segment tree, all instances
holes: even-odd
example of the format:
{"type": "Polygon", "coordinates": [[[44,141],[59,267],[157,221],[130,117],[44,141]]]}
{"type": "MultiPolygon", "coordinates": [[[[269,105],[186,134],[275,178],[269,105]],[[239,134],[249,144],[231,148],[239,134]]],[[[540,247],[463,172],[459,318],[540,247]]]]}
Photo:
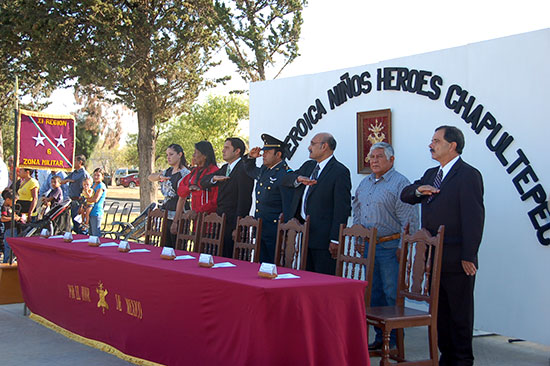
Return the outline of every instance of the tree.
{"type": "MultiPolygon", "coordinates": [[[[156,145],[155,125],[185,110],[207,84],[203,75],[211,66],[211,52],[217,44],[214,4],[209,0],[127,0],[37,1],[11,0],[2,2],[1,24],[12,24],[10,31],[17,36],[17,41],[33,55],[32,59],[43,63],[42,74],[55,83],[75,80],[78,85],[85,86],[94,85],[112,93],[115,101],[120,102],[138,114],[138,144],[141,187],[140,202],[143,208],[155,199],[153,185],[145,178],[152,172],[156,145]]],[[[0,37],[4,36],[4,28],[0,37]]]]}
{"type": "MultiPolygon", "coordinates": [[[[27,97],[28,103],[23,103],[19,102],[19,108],[34,110],[39,110],[45,107],[48,103],[40,103],[40,99],[47,96],[51,93],[52,89],[40,75],[35,75],[32,71],[19,68],[20,63],[16,60],[18,59],[3,52],[1,44],[10,39],[6,39],[0,40],[0,93],[3,97],[0,100],[0,160],[13,154],[14,125],[15,117],[14,111],[15,107],[15,76],[19,76],[19,94],[27,97]]],[[[18,53],[14,50],[14,54],[18,53]]]]}
{"type": "Polygon", "coordinates": [[[164,150],[172,143],[179,143],[184,149],[188,161],[190,164],[195,142],[203,140],[208,140],[213,145],[218,161],[221,161],[221,153],[225,139],[241,135],[239,128],[239,122],[247,119],[249,111],[248,106],[248,101],[237,96],[210,96],[204,104],[195,104],[191,107],[189,112],[183,114],[163,127],[163,130],[159,132],[159,150],[157,167],[164,167],[166,164],[164,150]]]}
{"type": "Polygon", "coordinates": [[[218,9],[218,15],[224,31],[225,50],[229,58],[237,67],[239,73],[245,81],[253,81],[266,80],[266,68],[274,65],[278,57],[284,61],[274,78],[278,76],[282,70],[298,56],[298,42],[303,21],[301,14],[303,7],[307,4],[307,0],[237,0],[233,1],[225,1],[218,9]]]}

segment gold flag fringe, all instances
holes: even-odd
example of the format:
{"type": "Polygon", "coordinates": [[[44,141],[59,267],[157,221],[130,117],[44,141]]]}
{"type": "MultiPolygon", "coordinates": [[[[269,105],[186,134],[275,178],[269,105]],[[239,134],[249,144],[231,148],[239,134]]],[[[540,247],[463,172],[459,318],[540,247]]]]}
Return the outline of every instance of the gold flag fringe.
{"type": "Polygon", "coordinates": [[[164,365],[132,356],[125,354],[114,347],[105,343],[87,338],[74,333],[63,328],[38,315],[31,313],[29,317],[32,320],[64,336],[75,341],[113,355],[125,361],[141,366],[164,366],[164,365]]]}

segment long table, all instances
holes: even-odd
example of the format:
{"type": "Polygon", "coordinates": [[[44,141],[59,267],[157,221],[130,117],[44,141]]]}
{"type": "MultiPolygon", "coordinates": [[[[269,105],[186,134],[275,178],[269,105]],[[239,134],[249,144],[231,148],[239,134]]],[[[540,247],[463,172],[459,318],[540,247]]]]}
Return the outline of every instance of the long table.
{"type": "MultiPolygon", "coordinates": [[[[300,279],[269,280],[257,277],[258,264],[215,257],[215,262],[229,261],[237,265],[232,268],[201,268],[196,260],[168,261],[160,258],[160,248],[131,243],[132,249],[148,248],[150,253],[121,253],[114,247],[91,247],[84,243],[66,243],[61,239],[33,238],[8,238],[18,260],[21,286],[25,302],[32,312],[63,329],[83,337],[109,345],[123,354],[166,365],[369,365],[364,302],[365,282],[308,272],[280,268],[278,273],[295,273],[300,279]]],[[[198,254],[178,251],[177,255],[188,254],[198,258],[198,254]]],[[[102,243],[113,241],[102,237],[102,243]]]]}

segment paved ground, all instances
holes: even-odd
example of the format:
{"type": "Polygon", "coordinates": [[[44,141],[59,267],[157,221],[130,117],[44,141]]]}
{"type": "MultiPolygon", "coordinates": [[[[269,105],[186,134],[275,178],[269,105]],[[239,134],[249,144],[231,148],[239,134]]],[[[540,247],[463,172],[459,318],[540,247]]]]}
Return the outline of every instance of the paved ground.
{"type": "MultiPolygon", "coordinates": [[[[0,306],[0,366],[40,366],[44,365],[61,366],[109,366],[128,365],[130,364],[114,356],[73,341],[38,324],[23,315],[23,304],[18,304],[0,306]]],[[[474,338],[474,347],[477,366],[550,366],[550,346],[544,346],[528,342],[519,342],[509,343],[507,337],[499,336],[483,336],[474,338]]],[[[412,359],[427,357],[427,333],[425,328],[413,328],[406,331],[406,355],[412,359]]],[[[378,365],[378,359],[372,359],[372,366],[378,365]]]]}

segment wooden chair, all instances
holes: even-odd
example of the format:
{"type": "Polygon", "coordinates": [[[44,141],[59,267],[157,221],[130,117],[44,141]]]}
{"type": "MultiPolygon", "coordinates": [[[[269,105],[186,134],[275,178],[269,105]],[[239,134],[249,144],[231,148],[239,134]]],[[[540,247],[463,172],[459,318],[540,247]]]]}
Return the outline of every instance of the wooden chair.
{"type": "Polygon", "coordinates": [[[403,237],[399,271],[396,306],[367,307],[367,320],[368,324],[381,328],[383,332],[383,345],[381,351],[370,351],[369,356],[381,356],[380,365],[390,365],[390,358],[401,363],[406,362],[404,358],[404,347],[402,333],[402,328],[421,326],[427,326],[429,335],[430,359],[405,363],[409,365],[438,365],[437,322],[438,301],[443,243],[444,225],[441,225],[436,236],[432,237],[426,229],[422,229],[411,236],[406,228],[403,237]],[[412,300],[428,303],[428,312],[405,307],[405,298],[412,300]],[[389,348],[390,334],[393,328],[398,330],[397,345],[397,352],[390,352],[389,348]]]}
{"type": "Polygon", "coordinates": [[[340,227],[338,252],[336,270],[336,276],[360,280],[367,281],[367,287],[365,293],[365,305],[370,307],[372,284],[377,236],[377,228],[368,229],[361,225],[357,224],[350,227],[341,224],[340,227]],[[367,257],[364,257],[365,248],[368,248],[367,257]]]}
{"type": "Polygon", "coordinates": [[[198,252],[217,256],[221,256],[223,252],[223,242],[225,227],[226,215],[219,216],[215,212],[207,215],[203,215],[200,227],[199,248],[198,252]]]}
{"type": "Polygon", "coordinates": [[[178,225],[177,234],[176,238],[175,249],[188,251],[193,252],[198,252],[199,248],[200,226],[201,218],[201,214],[196,212],[192,210],[182,213],[178,225]]]}
{"type": "Polygon", "coordinates": [[[309,214],[303,224],[300,224],[297,219],[294,218],[286,223],[283,222],[282,214],[279,219],[277,231],[277,238],[275,250],[275,265],[300,270],[305,270],[306,266],[309,232],[309,214]]]}
{"type": "Polygon", "coordinates": [[[147,221],[145,233],[145,244],[163,247],[165,244],[167,229],[167,220],[168,210],[162,210],[157,208],[149,212],[147,216],[147,221]]]}
{"type": "Polygon", "coordinates": [[[260,250],[262,219],[260,218],[256,219],[251,216],[247,216],[243,218],[238,217],[235,231],[233,257],[235,259],[257,263],[259,263],[259,258],[260,250]]]}

